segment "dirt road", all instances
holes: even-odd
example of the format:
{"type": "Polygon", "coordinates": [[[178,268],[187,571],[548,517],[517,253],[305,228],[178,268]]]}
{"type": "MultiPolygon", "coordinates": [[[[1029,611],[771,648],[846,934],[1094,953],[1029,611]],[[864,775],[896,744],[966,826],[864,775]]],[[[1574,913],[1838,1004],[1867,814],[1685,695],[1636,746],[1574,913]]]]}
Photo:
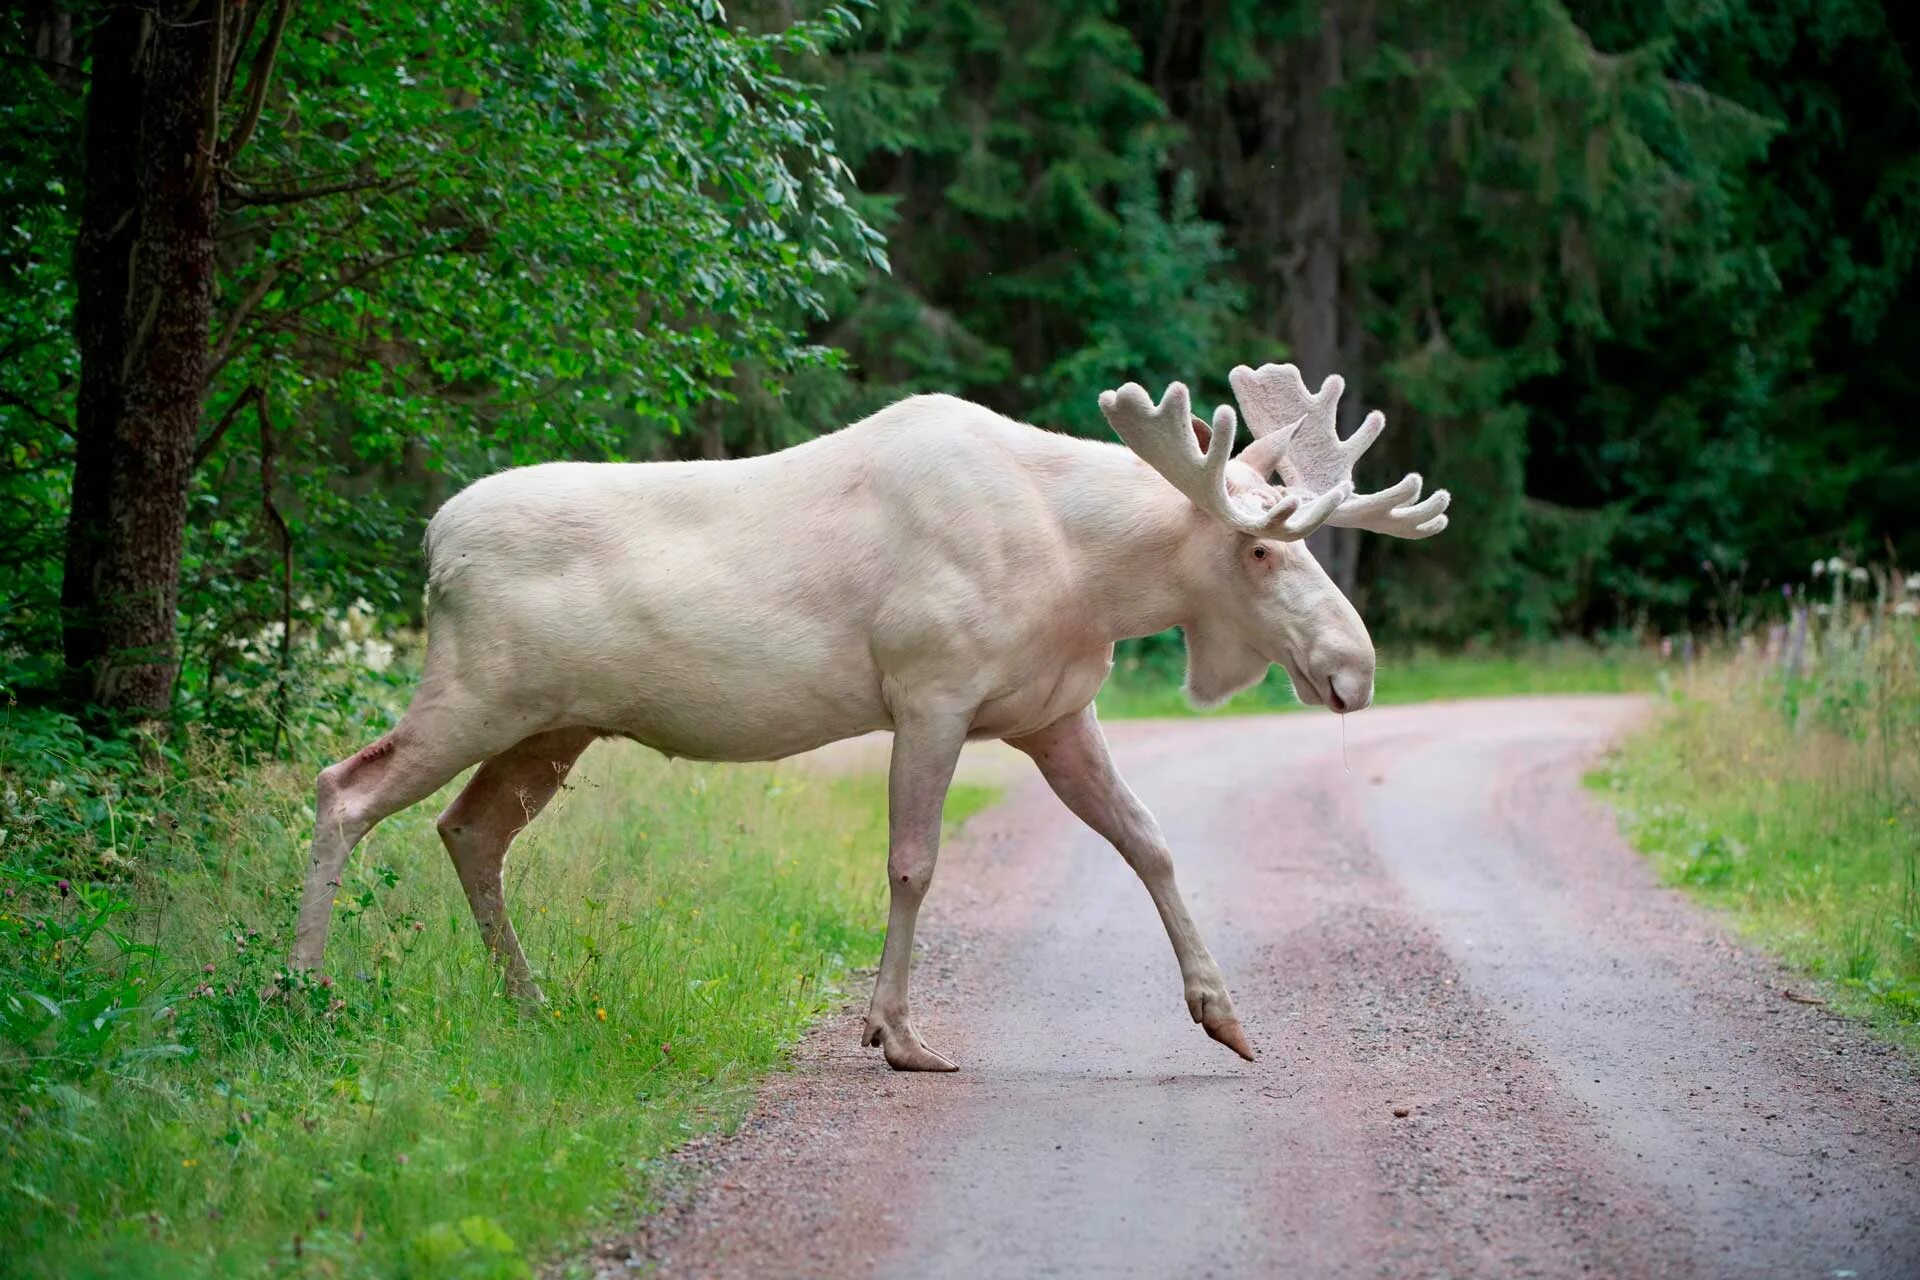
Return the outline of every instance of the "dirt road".
{"type": "Polygon", "coordinates": [[[1341,725],[1326,714],[1114,726],[1120,766],[1168,830],[1189,900],[1226,972],[1260,1061],[1245,1065],[1188,1023],[1170,951],[1145,893],[1113,852],[1072,820],[1026,770],[987,750],[969,766],[1011,778],[1008,797],[945,852],[921,931],[915,1015],[930,1042],[962,1065],[958,1076],[897,1076],[857,1047],[856,1017],[823,1026],[738,1136],[689,1154],[690,1188],[636,1238],[608,1243],[594,1258],[603,1273],[681,1276],[1537,1276],[1920,1277],[1920,1079],[1911,1063],[1825,1011],[1782,996],[1794,981],[1656,882],[1578,782],[1585,765],[1638,711],[1630,699],[1541,699],[1369,710],[1341,725]]]}

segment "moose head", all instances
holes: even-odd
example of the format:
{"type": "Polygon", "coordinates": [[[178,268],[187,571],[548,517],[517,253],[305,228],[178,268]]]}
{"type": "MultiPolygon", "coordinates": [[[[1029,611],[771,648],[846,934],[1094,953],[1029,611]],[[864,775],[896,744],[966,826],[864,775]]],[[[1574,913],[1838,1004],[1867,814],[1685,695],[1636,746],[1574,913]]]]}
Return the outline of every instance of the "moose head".
{"type": "Polygon", "coordinates": [[[1260,680],[1271,663],[1283,666],[1301,700],[1342,713],[1365,708],[1372,700],[1376,655],[1359,615],[1302,542],[1323,525],[1363,529],[1409,539],[1427,538],[1445,529],[1450,496],[1444,489],[1421,499],[1422,477],[1413,473],[1375,493],[1355,494],[1352,466],[1384,429],[1383,414],[1371,412],[1352,436],[1342,440],[1335,425],[1344,380],[1333,374],[1312,394],[1295,366],[1268,364],[1260,368],[1236,367],[1229,378],[1255,440],[1235,458],[1238,418],[1232,406],[1218,406],[1210,426],[1192,415],[1188,388],[1175,381],[1156,405],[1137,383],[1101,395],[1101,411],[1122,441],[1210,518],[1214,589],[1187,627],[1189,696],[1209,706],[1260,680]]]}

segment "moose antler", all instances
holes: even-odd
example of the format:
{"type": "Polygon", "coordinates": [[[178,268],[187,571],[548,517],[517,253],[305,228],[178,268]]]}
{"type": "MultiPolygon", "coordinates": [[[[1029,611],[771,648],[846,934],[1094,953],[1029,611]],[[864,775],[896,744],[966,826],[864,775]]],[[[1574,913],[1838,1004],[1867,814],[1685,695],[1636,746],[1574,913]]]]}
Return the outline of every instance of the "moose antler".
{"type": "Polygon", "coordinates": [[[1327,521],[1351,494],[1351,483],[1346,481],[1302,494],[1286,492],[1270,507],[1250,498],[1237,498],[1226,489],[1225,474],[1239,426],[1232,406],[1217,407],[1205,452],[1201,452],[1186,386],[1173,381],[1156,407],[1142,387],[1132,382],[1100,394],[1100,408],[1113,429],[1130,448],[1202,510],[1242,533],[1285,541],[1302,540],[1327,521]]]}
{"type": "MultiPolygon", "coordinates": [[[[1337,432],[1337,411],[1345,380],[1330,374],[1317,395],[1309,393],[1298,369],[1291,364],[1267,364],[1256,370],[1240,365],[1228,377],[1256,440],[1240,457],[1265,477],[1277,468],[1289,492],[1297,490],[1306,495],[1326,494],[1342,487],[1351,495],[1353,465],[1384,429],[1384,416],[1378,411],[1369,414],[1352,436],[1342,441],[1337,432]]],[[[1450,494],[1442,488],[1421,501],[1422,479],[1417,473],[1409,473],[1400,482],[1374,493],[1346,497],[1326,519],[1329,525],[1363,529],[1408,539],[1425,539],[1446,529],[1450,494]]]]}

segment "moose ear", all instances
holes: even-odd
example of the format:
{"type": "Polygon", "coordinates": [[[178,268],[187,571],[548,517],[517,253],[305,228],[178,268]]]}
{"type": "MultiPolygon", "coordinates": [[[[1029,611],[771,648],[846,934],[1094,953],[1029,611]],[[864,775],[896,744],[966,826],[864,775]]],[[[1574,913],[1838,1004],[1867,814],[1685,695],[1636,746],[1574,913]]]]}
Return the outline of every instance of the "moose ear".
{"type": "Polygon", "coordinates": [[[1199,447],[1203,455],[1209,449],[1212,435],[1211,427],[1198,416],[1192,416],[1191,421],[1191,427],[1199,447]]]}

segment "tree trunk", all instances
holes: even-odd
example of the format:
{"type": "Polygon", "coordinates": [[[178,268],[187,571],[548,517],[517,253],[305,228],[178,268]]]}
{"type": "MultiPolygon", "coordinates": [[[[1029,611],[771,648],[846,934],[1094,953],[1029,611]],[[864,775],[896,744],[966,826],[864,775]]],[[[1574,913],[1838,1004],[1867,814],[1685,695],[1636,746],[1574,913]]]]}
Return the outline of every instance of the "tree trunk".
{"type": "Polygon", "coordinates": [[[176,672],[175,623],[191,457],[202,410],[212,301],[215,194],[211,165],[220,5],[214,0],[149,5],[114,4],[96,30],[85,122],[85,185],[76,250],[76,330],[82,365],[77,410],[77,443],[62,594],[65,655],[71,696],[114,710],[154,716],[168,711],[176,672]]]}
{"type": "MultiPolygon", "coordinates": [[[[1316,390],[1328,375],[1340,371],[1348,384],[1340,415],[1343,428],[1351,430],[1360,401],[1360,369],[1343,364],[1356,346],[1346,332],[1341,259],[1345,248],[1342,213],[1344,172],[1342,141],[1331,98],[1343,75],[1340,4],[1324,4],[1318,30],[1293,51],[1293,107],[1287,139],[1287,173],[1294,200],[1284,264],[1282,333],[1309,386],[1316,390]]],[[[1358,538],[1353,530],[1324,527],[1310,537],[1307,545],[1344,592],[1352,593],[1357,565],[1358,538]]]]}

